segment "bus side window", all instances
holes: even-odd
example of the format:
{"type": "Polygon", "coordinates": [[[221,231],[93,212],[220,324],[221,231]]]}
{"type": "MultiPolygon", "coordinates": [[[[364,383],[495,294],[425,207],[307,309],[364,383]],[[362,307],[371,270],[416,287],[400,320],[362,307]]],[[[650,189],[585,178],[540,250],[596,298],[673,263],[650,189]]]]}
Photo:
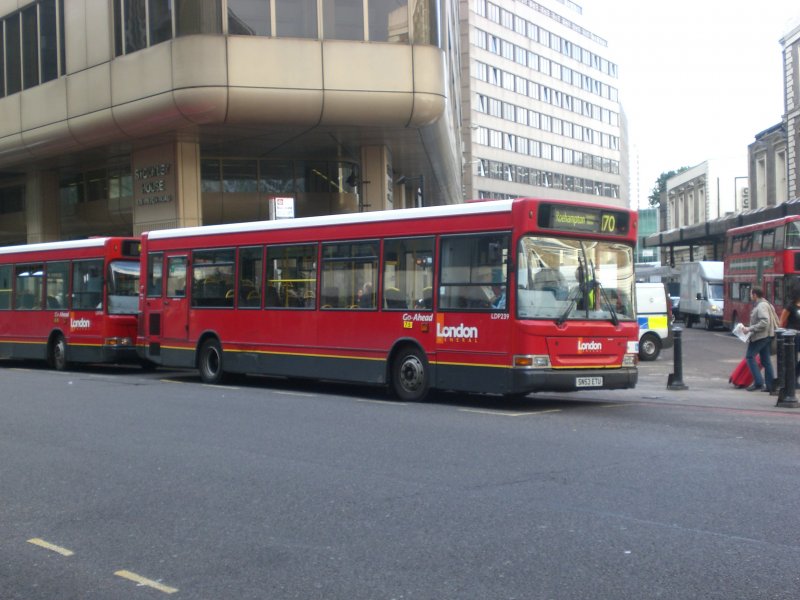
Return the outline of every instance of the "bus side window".
{"type": "Polygon", "coordinates": [[[322,244],[322,256],[321,285],[323,297],[321,301],[321,308],[356,308],[374,310],[377,306],[375,293],[377,289],[379,244],[376,239],[366,241],[351,241],[322,244]],[[337,289],[336,298],[331,297],[333,289],[337,289]]]}
{"type": "Polygon", "coordinates": [[[234,304],[234,285],[235,251],[231,249],[214,249],[210,250],[197,250],[192,253],[192,284],[191,303],[192,307],[232,308],[234,304]]]}
{"type": "Polygon", "coordinates": [[[276,246],[267,246],[265,299],[264,308],[314,309],[316,300],[317,268],[317,256],[318,248],[315,243],[307,244],[276,246]]]}
{"type": "Polygon", "coordinates": [[[147,297],[160,297],[162,293],[163,253],[159,252],[148,253],[147,262],[147,297]]]}
{"type": "Polygon", "coordinates": [[[11,279],[11,265],[0,266],[0,310],[7,310],[11,308],[11,292],[12,288],[11,279]]]}
{"type": "Polygon", "coordinates": [[[61,262],[50,262],[46,264],[46,309],[54,309],[67,308],[67,301],[69,277],[69,263],[65,261],[61,262]]]}
{"type": "Polygon", "coordinates": [[[40,310],[42,307],[43,283],[43,265],[39,264],[35,265],[18,265],[16,268],[16,284],[15,289],[16,293],[15,308],[26,310],[40,310]]]}
{"type": "Polygon", "coordinates": [[[187,256],[170,256],[167,260],[167,297],[186,297],[186,284],[187,256]]]}
{"type": "Polygon", "coordinates": [[[388,239],[384,241],[383,265],[383,308],[389,310],[407,310],[412,307],[418,310],[430,310],[432,306],[433,257],[435,237],[388,239]]]}
{"type": "Polygon", "coordinates": [[[440,281],[439,303],[441,309],[494,311],[499,310],[507,310],[506,295],[508,253],[510,233],[491,233],[453,236],[443,237],[441,242],[440,281]]]}

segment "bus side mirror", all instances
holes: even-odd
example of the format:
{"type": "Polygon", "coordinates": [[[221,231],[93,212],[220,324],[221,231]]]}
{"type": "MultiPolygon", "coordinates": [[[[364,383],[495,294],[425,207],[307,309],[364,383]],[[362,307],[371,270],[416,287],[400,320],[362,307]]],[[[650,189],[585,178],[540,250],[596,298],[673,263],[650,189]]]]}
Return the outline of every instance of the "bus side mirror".
{"type": "Polygon", "coordinates": [[[698,300],[702,300],[702,296],[701,293],[698,292],[696,296],[697,301],[698,300]]]}

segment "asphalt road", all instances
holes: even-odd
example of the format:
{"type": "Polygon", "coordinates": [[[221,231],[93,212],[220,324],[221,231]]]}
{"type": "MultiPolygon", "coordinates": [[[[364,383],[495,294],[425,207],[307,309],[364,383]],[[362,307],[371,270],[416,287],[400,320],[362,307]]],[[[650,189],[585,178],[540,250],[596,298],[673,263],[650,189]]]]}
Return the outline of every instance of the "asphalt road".
{"type": "Polygon", "coordinates": [[[798,460],[800,411],[775,409],[770,395],[728,389],[724,380],[745,347],[727,334],[690,330],[683,334],[687,391],[677,394],[665,391],[665,375],[674,366],[670,350],[656,362],[642,365],[640,386],[634,391],[531,396],[522,402],[441,394],[428,404],[390,402],[380,390],[251,378],[226,388],[201,385],[195,374],[98,368],[63,374],[16,362],[0,370],[0,599],[387,599],[618,599],[622,598],[793,599],[800,595],[797,559],[800,531],[795,505],[800,483],[798,460]]]}

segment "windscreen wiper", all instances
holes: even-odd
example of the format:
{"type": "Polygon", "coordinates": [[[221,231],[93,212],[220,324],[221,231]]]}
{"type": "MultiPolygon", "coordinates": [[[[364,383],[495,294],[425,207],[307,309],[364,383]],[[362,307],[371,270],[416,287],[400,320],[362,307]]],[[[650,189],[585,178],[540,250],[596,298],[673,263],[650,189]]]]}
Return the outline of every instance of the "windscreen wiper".
{"type": "Polygon", "coordinates": [[[568,306],[564,312],[554,321],[557,326],[561,326],[575,307],[577,303],[578,296],[581,292],[581,286],[579,286],[571,292],[568,298],[570,302],[568,306]]]}
{"type": "Polygon", "coordinates": [[[595,275],[595,268],[593,263],[590,259],[591,275],[591,283],[595,290],[597,290],[601,293],[602,300],[607,308],[611,316],[611,321],[614,326],[618,325],[619,321],[615,311],[610,302],[604,288],[595,275]]]}

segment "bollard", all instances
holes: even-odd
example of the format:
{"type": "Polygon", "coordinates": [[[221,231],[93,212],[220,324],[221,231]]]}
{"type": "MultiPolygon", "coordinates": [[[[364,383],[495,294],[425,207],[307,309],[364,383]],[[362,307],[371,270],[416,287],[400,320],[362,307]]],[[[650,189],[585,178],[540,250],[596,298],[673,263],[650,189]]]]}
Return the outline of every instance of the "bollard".
{"type": "Polygon", "coordinates": [[[770,395],[777,395],[779,400],[782,397],[784,385],[784,374],[785,366],[783,357],[784,353],[784,344],[783,335],[786,330],[782,328],[776,328],[775,331],[777,354],[776,352],[776,364],[775,379],[772,390],[770,390],[770,395]]]}
{"type": "Polygon", "coordinates": [[[776,406],[790,408],[796,408],[800,407],[800,403],[796,397],[796,372],[797,352],[795,344],[795,340],[797,333],[795,330],[787,330],[783,332],[782,340],[784,368],[783,373],[784,377],[783,384],[776,406]]]}
{"type": "Polygon", "coordinates": [[[674,326],[672,330],[674,339],[673,351],[674,363],[674,372],[668,375],[667,390],[687,390],[688,386],[683,383],[682,376],[682,343],[681,339],[682,333],[682,328],[674,326]]]}

